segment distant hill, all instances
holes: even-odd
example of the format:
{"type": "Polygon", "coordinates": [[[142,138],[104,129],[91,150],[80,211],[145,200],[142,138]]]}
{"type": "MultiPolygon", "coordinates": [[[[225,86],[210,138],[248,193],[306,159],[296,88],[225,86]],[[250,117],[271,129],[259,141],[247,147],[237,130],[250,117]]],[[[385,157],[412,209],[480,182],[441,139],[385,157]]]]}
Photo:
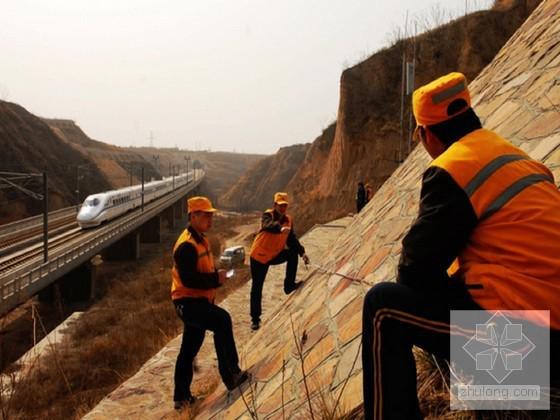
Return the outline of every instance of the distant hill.
{"type": "Polygon", "coordinates": [[[263,210],[271,206],[273,198],[275,192],[284,190],[289,181],[293,176],[303,161],[310,146],[309,142],[308,144],[301,144],[280,148],[276,154],[262,159],[252,166],[222,198],[220,201],[223,206],[227,208],[233,208],[245,211],[248,210],[263,210]]]}
{"type": "MultiPolygon", "coordinates": [[[[130,185],[131,181],[135,184],[141,182],[141,175],[142,167],[144,167],[144,176],[146,180],[158,177],[158,173],[152,164],[149,159],[145,159],[143,155],[127,148],[120,147],[108,144],[89,138],[75,122],[71,120],[57,119],[43,119],[59,137],[63,141],[70,146],[77,150],[89,159],[91,166],[97,167],[104,175],[112,189],[121,188],[130,185]]],[[[92,181],[87,167],[84,172],[84,177],[87,182],[92,181]]]]}
{"type": "Polygon", "coordinates": [[[209,195],[218,206],[222,206],[222,197],[245,173],[250,167],[265,158],[265,155],[234,153],[226,152],[193,151],[174,148],[162,148],[160,149],[146,147],[132,148],[126,149],[139,154],[147,161],[153,163],[161,174],[166,176],[173,171],[172,167],[185,169],[187,164],[187,159],[190,169],[196,161],[206,172],[206,179],[202,187],[205,194],[209,195]]]}
{"type": "MultiPolygon", "coordinates": [[[[39,173],[47,170],[49,178],[49,208],[54,209],[71,205],[76,203],[76,166],[81,165],[87,165],[89,161],[88,157],[65,142],[41,119],[30,113],[22,107],[13,103],[0,101],[0,148],[2,152],[0,156],[0,171],[19,173],[39,173]]],[[[42,207],[41,202],[30,197],[13,188],[5,188],[0,190],[0,223],[5,223],[28,215],[37,214],[42,207]]],[[[90,182],[81,185],[80,189],[84,195],[110,188],[110,184],[98,168],[92,166],[90,182]]],[[[42,180],[35,178],[24,186],[37,193],[42,193],[42,180]]],[[[17,184],[22,185],[22,181],[17,184]]]]}
{"type": "MultiPolygon", "coordinates": [[[[49,175],[49,206],[51,210],[76,204],[90,194],[123,187],[135,183],[140,183],[142,167],[146,181],[168,175],[170,166],[176,173],[186,169],[185,157],[189,157],[191,166],[195,162],[208,173],[203,192],[216,198],[234,184],[250,165],[262,158],[262,155],[250,155],[222,152],[190,151],[174,149],[136,148],[123,148],[89,138],[74,121],[66,119],[54,119],[40,118],[30,113],[21,106],[0,100],[0,146],[2,150],[0,157],[0,172],[31,173],[47,171],[49,175]],[[75,192],[79,176],[79,200],[75,192]]],[[[39,213],[42,209],[40,202],[27,196],[13,187],[0,189],[0,224],[39,213]]],[[[38,193],[41,189],[41,184],[35,181],[27,186],[38,193]]]]}

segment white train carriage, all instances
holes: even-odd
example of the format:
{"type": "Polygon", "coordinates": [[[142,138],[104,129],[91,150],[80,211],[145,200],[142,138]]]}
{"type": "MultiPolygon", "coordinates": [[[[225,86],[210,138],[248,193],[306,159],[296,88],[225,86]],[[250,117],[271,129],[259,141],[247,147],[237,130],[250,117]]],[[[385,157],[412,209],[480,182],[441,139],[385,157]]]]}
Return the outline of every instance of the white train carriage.
{"type": "MultiPolygon", "coordinates": [[[[91,195],[86,198],[77,216],[77,222],[81,228],[86,228],[98,226],[102,223],[113,219],[133,209],[141,206],[142,200],[142,185],[137,185],[120,189],[91,195]]],[[[173,177],[167,177],[162,180],[149,182],[144,184],[144,204],[148,203],[190,182],[193,178],[193,172],[187,174],[183,174],[173,177]]]]}

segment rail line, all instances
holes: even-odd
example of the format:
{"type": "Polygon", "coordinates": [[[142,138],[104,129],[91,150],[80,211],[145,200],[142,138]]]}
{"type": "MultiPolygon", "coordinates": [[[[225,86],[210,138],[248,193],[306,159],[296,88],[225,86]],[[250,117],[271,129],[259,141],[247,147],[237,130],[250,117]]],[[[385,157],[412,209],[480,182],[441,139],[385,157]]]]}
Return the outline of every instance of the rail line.
{"type": "MultiPolygon", "coordinates": [[[[43,240],[43,236],[42,215],[32,217],[4,225],[0,226],[0,256],[12,253],[22,248],[26,247],[43,240]]],[[[49,236],[58,234],[77,226],[76,219],[76,210],[74,206],[49,213],[49,221],[48,225],[49,231],[49,236]]]]}
{"type": "MultiPolygon", "coordinates": [[[[0,259],[0,275],[6,274],[10,271],[23,265],[28,261],[37,257],[42,257],[43,248],[43,244],[36,244],[25,249],[11,254],[0,259]]],[[[84,232],[78,227],[49,239],[48,244],[49,252],[54,251],[63,246],[69,246],[69,242],[84,232]]]]}

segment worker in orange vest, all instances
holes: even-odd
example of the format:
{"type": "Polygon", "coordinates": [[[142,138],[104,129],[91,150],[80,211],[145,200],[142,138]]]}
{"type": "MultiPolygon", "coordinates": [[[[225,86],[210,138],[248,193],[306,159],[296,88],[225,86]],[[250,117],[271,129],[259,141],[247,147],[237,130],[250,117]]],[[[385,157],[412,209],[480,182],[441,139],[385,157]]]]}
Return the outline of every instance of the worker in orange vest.
{"type": "Polygon", "coordinates": [[[284,192],[277,192],[274,196],[274,207],[265,211],[262,216],[261,227],[253,242],[250,254],[250,261],[252,280],[250,307],[250,313],[252,320],[251,329],[256,330],[260,328],[261,305],[263,284],[270,265],[276,265],[287,262],[286,273],[284,284],[284,292],[288,294],[294,291],[300,286],[302,282],[296,282],[296,277],[298,262],[298,254],[304,260],[305,264],[309,264],[309,259],[305,252],[294,231],[292,219],[287,213],[288,201],[288,194],[284,192]]]}
{"type": "Polygon", "coordinates": [[[173,261],[171,295],[178,315],[184,323],[184,328],[180,350],[177,359],[174,376],[174,403],[177,410],[193,404],[196,400],[189,391],[193,376],[193,361],[203,342],[206,330],[213,331],[218,361],[218,366],[221,377],[228,390],[233,390],[248,379],[248,372],[239,370],[238,357],[232,329],[232,321],[228,312],[214,304],[217,288],[224,283],[226,276],[225,270],[216,270],[210,244],[205,234],[212,226],[213,214],[216,210],[207,197],[191,197],[187,203],[188,209],[189,225],[178,238],[173,249],[173,261]]]}
{"type": "Polygon", "coordinates": [[[450,310],[549,310],[550,318],[543,314],[527,315],[531,324],[550,330],[551,348],[551,384],[558,380],[558,362],[554,356],[559,344],[560,316],[560,194],[551,173],[545,166],[493,132],[482,128],[480,121],[471,107],[471,101],[465,78],[461,73],[451,73],[417,89],[413,95],[413,110],[417,125],[415,136],[433,159],[423,176],[419,214],[402,242],[402,250],[396,283],[379,283],[366,294],[363,308],[362,343],[364,410],[366,419],[422,419],[417,397],[416,370],[412,347],[417,346],[433,354],[448,359],[450,350],[450,310]]]}

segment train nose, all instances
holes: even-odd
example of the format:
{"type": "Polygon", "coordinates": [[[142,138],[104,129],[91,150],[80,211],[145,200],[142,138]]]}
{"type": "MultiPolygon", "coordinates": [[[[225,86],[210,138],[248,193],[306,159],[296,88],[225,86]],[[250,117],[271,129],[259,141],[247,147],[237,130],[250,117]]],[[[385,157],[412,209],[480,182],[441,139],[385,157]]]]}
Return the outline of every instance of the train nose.
{"type": "Polygon", "coordinates": [[[95,217],[96,213],[95,209],[91,208],[82,207],[79,212],[77,216],[77,220],[81,222],[84,221],[89,221],[95,217]]]}

